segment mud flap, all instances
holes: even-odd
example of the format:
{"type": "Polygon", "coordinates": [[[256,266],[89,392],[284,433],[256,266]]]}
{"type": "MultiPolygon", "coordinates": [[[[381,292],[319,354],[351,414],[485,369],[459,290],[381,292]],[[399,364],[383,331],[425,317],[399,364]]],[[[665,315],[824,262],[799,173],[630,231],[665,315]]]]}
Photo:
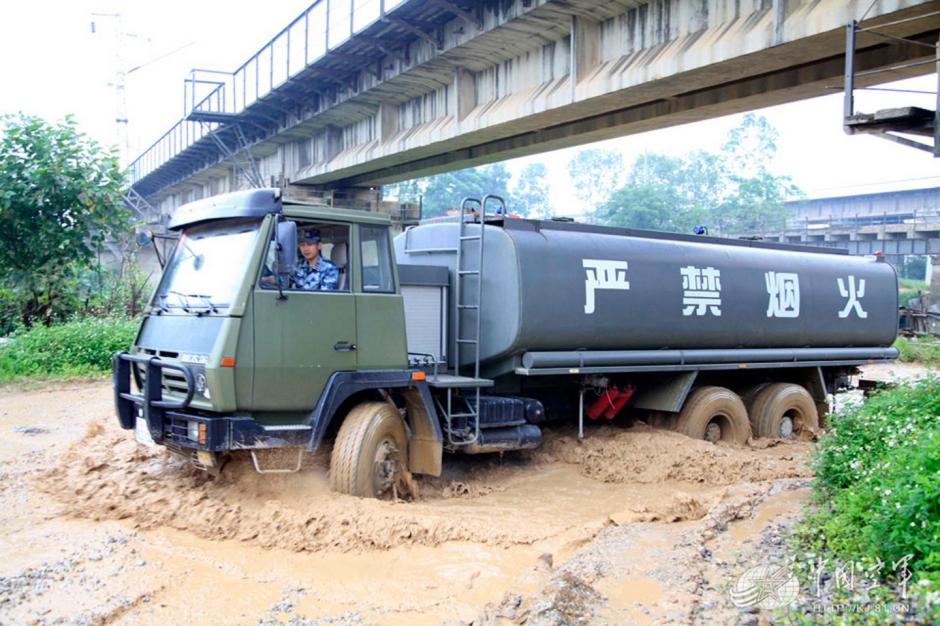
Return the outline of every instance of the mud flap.
{"type": "Polygon", "coordinates": [[[409,471],[413,473],[440,476],[442,469],[443,441],[437,416],[426,387],[422,388],[410,387],[401,390],[406,406],[408,427],[410,434],[408,448],[409,471]]]}

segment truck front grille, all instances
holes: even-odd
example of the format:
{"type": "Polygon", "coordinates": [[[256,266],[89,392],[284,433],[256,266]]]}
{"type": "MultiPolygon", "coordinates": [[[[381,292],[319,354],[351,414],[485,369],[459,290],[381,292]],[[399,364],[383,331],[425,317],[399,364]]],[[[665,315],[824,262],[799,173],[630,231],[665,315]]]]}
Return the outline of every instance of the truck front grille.
{"type": "MultiPolygon", "coordinates": [[[[187,391],[187,386],[185,378],[179,371],[167,369],[163,369],[162,374],[161,385],[164,397],[182,397],[186,395],[187,391]]],[[[146,375],[147,365],[144,363],[134,363],[134,378],[141,393],[146,382],[146,375]]],[[[145,354],[162,358],[171,359],[178,358],[179,352],[162,351],[158,351],[150,349],[142,349],[140,354],[145,354]]]]}

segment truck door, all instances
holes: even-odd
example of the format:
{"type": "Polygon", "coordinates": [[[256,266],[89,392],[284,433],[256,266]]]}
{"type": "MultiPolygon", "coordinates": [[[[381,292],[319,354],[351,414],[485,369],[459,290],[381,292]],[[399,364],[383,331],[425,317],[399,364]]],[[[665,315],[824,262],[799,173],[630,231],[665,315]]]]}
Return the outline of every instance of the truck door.
{"type": "MultiPolygon", "coordinates": [[[[292,280],[282,289],[287,300],[279,300],[277,288],[263,271],[253,297],[254,356],[253,405],[254,410],[308,411],[315,405],[330,375],[336,371],[357,370],[357,355],[356,300],[351,291],[346,262],[351,230],[349,224],[306,223],[298,221],[298,232],[303,233],[317,231],[320,239],[320,256],[336,266],[338,276],[334,289],[332,283],[319,290],[304,290],[292,280]]],[[[308,263],[307,259],[298,257],[298,263],[308,263]]]]}
{"type": "Polygon", "coordinates": [[[396,291],[391,254],[391,243],[387,226],[359,224],[359,283],[357,297],[357,333],[359,341],[358,364],[361,369],[402,369],[407,367],[407,348],[402,296],[396,291]]]}

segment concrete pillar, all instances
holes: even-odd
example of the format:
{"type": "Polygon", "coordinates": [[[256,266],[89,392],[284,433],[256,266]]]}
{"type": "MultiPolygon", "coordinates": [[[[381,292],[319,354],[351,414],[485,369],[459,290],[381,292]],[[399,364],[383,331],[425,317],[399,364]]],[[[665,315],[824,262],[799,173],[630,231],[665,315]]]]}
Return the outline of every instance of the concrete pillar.
{"type": "Polygon", "coordinates": [[[376,115],[376,138],[383,143],[389,140],[399,129],[399,108],[397,104],[386,102],[381,102],[376,115]]]}
{"type": "Polygon", "coordinates": [[[575,97],[575,86],[585,79],[600,62],[601,56],[601,28],[600,23],[580,16],[572,16],[571,21],[570,63],[571,93],[572,101],[575,97]]]}
{"type": "Polygon", "coordinates": [[[344,147],[343,142],[343,133],[342,128],[334,126],[328,126],[324,131],[324,161],[330,161],[342,151],[344,147]]]}
{"type": "Polygon", "coordinates": [[[451,97],[452,101],[452,110],[458,123],[463,121],[476,105],[476,87],[474,79],[474,72],[458,67],[454,73],[454,83],[451,97]]]}

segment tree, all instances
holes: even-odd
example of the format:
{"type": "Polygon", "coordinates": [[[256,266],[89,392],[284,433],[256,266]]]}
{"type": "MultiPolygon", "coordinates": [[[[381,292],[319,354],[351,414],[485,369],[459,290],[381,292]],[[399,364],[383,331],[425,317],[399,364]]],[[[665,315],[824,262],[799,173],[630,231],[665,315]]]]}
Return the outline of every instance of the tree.
{"type": "Polygon", "coordinates": [[[587,203],[589,210],[594,210],[606,201],[610,195],[623,182],[624,165],[622,156],[618,151],[594,148],[579,151],[568,164],[568,172],[580,197],[587,203]]]}
{"type": "Polygon", "coordinates": [[[0,116],[0,272],[0,279],[5,287],[3,299],[15,298],[22,324],[30,327],[36,320],[47,324],[56,316],[57,304],[72,295],[67,286],[70,281],[76,281],[79,268],[88,265],[109,237],[126,228],[128,216],[122,201],[123,175],[115,152],[105,150],[78,131],[75,120],[68,116],[62,123],[50,124],[40,118],[22,114],[0,116]]]}
{"type": "Polygon", "coordinates": [[[548,183],[546,179],[547,169],[543,163],[533,163],[526,166],[521,173],[518,181],[514,187],[510,205],[513,212],[533,217],[542,218],[551,217],[551,208],[548,202],[548,183]]]}
{"type": "Polygon", "coordinates": [[[387,186],[385,190],[386,195],[395,196],[401,201],[416,202],[421,197],[424,217],[430,217],[444,215],[451,209],[458,209],[462,200],[467,197],[481,198],[487,194],[493,194],[508,198],[508,185],[511,175],[502,162],[494,164],[450,172],[387,186]]]}
{"type": "Polygon", "coordinates": [[[733,234],[758,233],[776,230],[783,226],[786,218],[785,201],[800,194],[789,176],[775,175],[770,169],[776,153],[777,131],[764,118],[749,114],[729,134],[728,140],[719,153],[699,151],[680,158],[652,153],[641,155],[628,174],[626,185],[616,191],[594,212],[598,221],[612,225],[690,233],[695,226],[701,224],[710,227],[713,234],[733,234]]]}
{"type": "Polygon", "coordinates": [[[629,173],[627,184],[615,191],[596,213],[598,220],[607,224],[625,227],[690,233],[693,227],[706,221],[710,209],[721,204],[725,186],[725,180],[720,161],[716,156],[705,152],[696,152],[685,158],[649,153],[640,156],[629,173]]]}

